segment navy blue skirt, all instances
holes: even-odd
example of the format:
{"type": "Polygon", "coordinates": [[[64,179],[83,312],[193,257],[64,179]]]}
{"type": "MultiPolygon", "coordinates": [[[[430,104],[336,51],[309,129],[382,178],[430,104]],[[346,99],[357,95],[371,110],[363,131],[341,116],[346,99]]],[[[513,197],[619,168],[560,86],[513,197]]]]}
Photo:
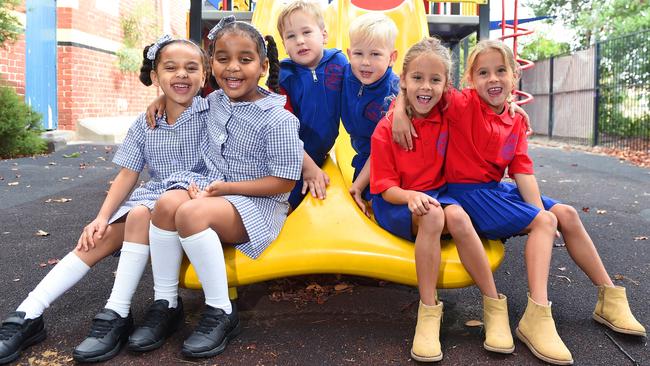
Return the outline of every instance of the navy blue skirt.
{"type": "MultiPolygon", "coordinates": [[[[460,203],[460,204],[470,217],[479,235],[492,239],[505,239],[519,234],[530,224],[541,210],[537,207],[524,201],[516,185],[511,183],[496,182],[488,183],[465,183],[447,184],[447,194],[460,203]]],[[[554,205],[559,202],[548,197],[540,196],[544,207],[547,211],[554,205]]]]}
{"type": "MultiPolygon", "coordinates": [[[[415,243],[415,236],[412,231],[412,214],[406,204],[400,205],[394,205],[384,200],[380,194],[372,196],[372,206],[375,218],[377,222],[381,227],[395,235],[415,243]]],[[[438,200],[443,207],[449,205],[459,203],[444,193],[446,189],[432,190],[422,192],[438,200]]]]}

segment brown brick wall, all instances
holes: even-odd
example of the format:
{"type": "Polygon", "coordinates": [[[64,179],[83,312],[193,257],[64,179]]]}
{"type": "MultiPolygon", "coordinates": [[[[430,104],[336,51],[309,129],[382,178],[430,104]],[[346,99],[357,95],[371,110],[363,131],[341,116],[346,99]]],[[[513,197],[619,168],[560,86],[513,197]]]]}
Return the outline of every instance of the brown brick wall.
{"type": "MultiPolygon", "coordinates": [[[[145,87],[138,79],[138,73],[121,73],[117,66],[117,57],[109,51],[92,49],[96,45],[85,45],[84,40],[69,40],[82,45],[59,44],[57,48],[57,73],[58,129],[74,130],[79,119],[85,118],[140,114],[146,107],[160,92],[154,87],[145,87]]],[[[95,8],[96,1],[79,0],[79,9],[71,8],[57,8],[57,29],[72,29],[121,43],[123,38],[119,17],[95,8]]],[[[0,81],[14,87],[19,94],[25,95],[25,41],[23,35],[19,41],[5,49],[0,49],[0,81]]],[[[169,0],[172,33],[179,36],[186,36],[186,11],[179,1],[169,0]]],[[[128,14],[142,1],[150,1],[157,14],[150,14],[157,19],[159,29],[163,29],[162,8],[162,0],[120,0],[119,15],[128,14]]],[[[24,3],[18,10],[24,12],[24,3]]]]}

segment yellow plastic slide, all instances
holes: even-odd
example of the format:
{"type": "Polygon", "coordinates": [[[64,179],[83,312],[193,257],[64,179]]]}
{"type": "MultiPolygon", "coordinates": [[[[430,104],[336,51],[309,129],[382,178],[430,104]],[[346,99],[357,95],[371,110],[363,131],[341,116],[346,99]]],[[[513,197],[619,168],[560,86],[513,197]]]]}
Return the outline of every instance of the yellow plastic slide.
{"type": "MultiPolygon", "coordinates": [[[[334,160],[328,159],[324,168],[330,179],[326,200],[321,201],[308,196],[288,218],[279,236],[257,260],[253,260],[229,246],[224,249],[226,261],[229,286],[234,287],[282,277],[309,274],[335,273],[365,276],[413,286],[417,285],[414,256],[414,244],[390,234],[364,215],[348,193],[353,171],[350,163],[354,154],[347,135],[342,128],[335,147],[334,160]]],[[[326,10],[328,22],[335,20],[338,25],[327,24],[331,36],[336,28],[337,45],[346,46],[348,20],[380,6],[385,6],[384,12],[393,18],[400,30],[408,29],[398,43],[401,56],[409,46],[426,35],[426,23],[422,1],[380,1],[340,0],[326,10]]],[[[473,281],[460,262],[456,248],[452,241],[443,241],[442,260],[438,281],[438,288],[457,288],[472,285],[473,281]]],[[[252,22],[265,34],[274,34],[277,38],[276,19],[285,1],[258,0],[252,22]]],[[[504,248],[501,241],[483,241],[493,271],[499,266],[504,256],[504,248]]],[[[188,288],[200,289],[200,283],[192,266],[185,261],[181,270],[181,286],[188,288]]]]}

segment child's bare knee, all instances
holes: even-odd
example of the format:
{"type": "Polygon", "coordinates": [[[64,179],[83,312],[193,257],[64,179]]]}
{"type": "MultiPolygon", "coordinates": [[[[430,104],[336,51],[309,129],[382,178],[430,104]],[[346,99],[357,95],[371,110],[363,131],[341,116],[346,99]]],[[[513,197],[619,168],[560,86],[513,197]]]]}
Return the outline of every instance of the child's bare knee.
{"type": "Polygon", "coordinates": [[[129,226],[133,225],[137,225],[142,226],[140,225],[148,224],[151,218],[151,214],[149,208],[145,206],[140,205],[131,209],[128,214],[126,220],[126,225],[129,226]]]}
{"type": "Polygon", "coordinates": [[[549,211],[540,211],[533,221],[532,226],[536,228],[555,231],[557,228],[557,222],[558,222],[557,218],[554,214],[549,211]]]}

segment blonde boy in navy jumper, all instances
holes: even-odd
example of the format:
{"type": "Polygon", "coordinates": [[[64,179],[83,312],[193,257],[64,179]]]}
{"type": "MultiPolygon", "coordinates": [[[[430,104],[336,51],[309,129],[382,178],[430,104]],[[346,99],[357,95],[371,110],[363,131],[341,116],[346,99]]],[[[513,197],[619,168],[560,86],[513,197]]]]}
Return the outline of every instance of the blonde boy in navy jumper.
{"type": "Polygon", "coordinates": [[[354,169],[353,183],[349,191],[357,204],[365,214],[370,214],[364,201],[369,201],[371,197],[369,192],[370,172],[369,158],[370,154],[370,140],[377,124],[387,111],[392,96],[396,96],[399,91],[399,77],[392,72],[392,67],[397,57],[395,42],[398,30],[394,22],[388,17],[381,13],[367,13],[355,19],[351,22],[349,31],[350,43],[347,53],[350,63],[344,68],[344,78],[341,103],[341,119],[347,131],[350,135],[352,146],[356,153],[352,161],[354,169]]]}
{"type": "Polygon", "coordinates": [[[291,207],[295,209],[308,190],[315,197],[325,199],[329,177],[321,168],[337,137],[341,112],[341,91],[344,67],[349,63],[344,54],[339,49],[323,49],[328,37],[320,4],[316,2],[299,0],[288,4],[279,15],[277,26],[289,58],[280,61],[280,86],[288,98],[287,105],[301,122],[299,135],[304,144],[302,176],[291,193],[289,200],[291,207]]]}

